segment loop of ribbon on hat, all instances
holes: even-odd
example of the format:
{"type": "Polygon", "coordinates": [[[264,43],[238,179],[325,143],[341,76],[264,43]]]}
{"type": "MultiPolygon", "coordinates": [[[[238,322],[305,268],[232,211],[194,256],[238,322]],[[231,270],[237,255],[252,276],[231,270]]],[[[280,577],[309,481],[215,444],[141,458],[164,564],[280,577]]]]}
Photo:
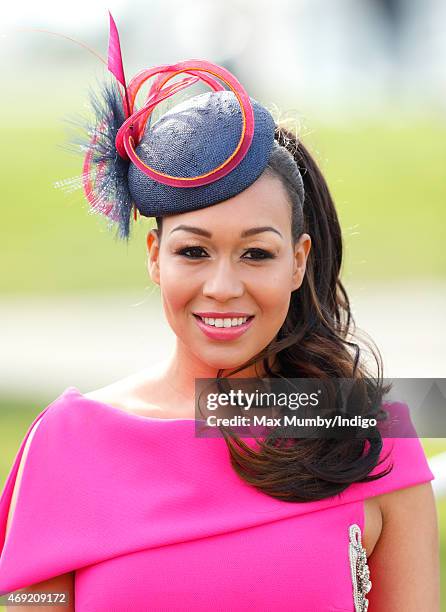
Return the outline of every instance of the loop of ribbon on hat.
{"type": "Polygon", "coordinates": [[[254,132],[254,114],[248,94],[236,78],[224,68],[205,60],[188,60],[172,65],[163,65],[145,70],[138,74],[130,83],[127,91],[130,104],[130,111],[132,111],[137,92],[146,80],[155,75],[161,75],[152,86],[144,106],[138,111],[128,117],[118,132],[116,139],[116,148],[122,157],[128,157],[140,170],[159,182],[176,187],[195,187],[213,182],[225,176],[235,168],[242,160],[248,151],[252,141],[254,132]],[[209,84],[214,91],[225,89],[212,77],[208,77],[200,72],[213,75],[221,79],[231,88],[238,100],[242,111],[243,123],[241,137],[233,153],[218,167],[202,175],[194,177],[176,177],[159,172],[150,167],[141,160],[136,153],[135,148],[142,135],[146,121],[158,103],[199,79],[209,84]],[[183,72],[197,76],[193,79],[184,79],[177,84],[166,89],[162,89],[170,79],[183,72]]]}

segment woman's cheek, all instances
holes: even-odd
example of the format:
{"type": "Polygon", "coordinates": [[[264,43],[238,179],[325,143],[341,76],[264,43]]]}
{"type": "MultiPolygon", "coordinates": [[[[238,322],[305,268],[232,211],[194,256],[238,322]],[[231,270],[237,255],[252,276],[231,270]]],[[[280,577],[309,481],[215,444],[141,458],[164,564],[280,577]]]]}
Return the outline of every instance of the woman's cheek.
{"type": "Polygon", "coordinates": [[[285,303],[290,298],[291,288],[291,280],[289,275],[279,273],[275,270],[273,271],[263,270],[263,273],[258,275],[256,282],[253,282],[251,286],[256,288],[255,294],[259,296],[259,301],[264,303],[265,307],[272,308],[280,308],[281,303],[285,303]]]}
{"type": "Polygon", "coordinates": [[[197,292],[196,284],[191,280],[194,278],[183,270],[180,274],[179,271],[166,269],[162,272],[160,279],[160,285],[166,302],[170,304],[172,310],[176,311],[185,307],[185,305],[193,299],[197,292]]]}
{"type": "Polygon", "coordinates": [[[166,274],[161,280],[160,286],[161,288],[161,293],[165,315],[171,327],[175,330],[179,311],[184,308],[186,296],[184,294],[184,290],[180,283],[173,282],[166,274]]]}
{"type": "Polygon", "coordinates": [[[291,294],[287,285],[287,279],[284,279],[278,284],[269,283],[268,290],[263,292],[263,297],[259,297],[262,313],[266,320],[264,325],[268,326],[269,330],[275,329],[275,334],[279,330],[286,318],[289,309],[291,294]]]}

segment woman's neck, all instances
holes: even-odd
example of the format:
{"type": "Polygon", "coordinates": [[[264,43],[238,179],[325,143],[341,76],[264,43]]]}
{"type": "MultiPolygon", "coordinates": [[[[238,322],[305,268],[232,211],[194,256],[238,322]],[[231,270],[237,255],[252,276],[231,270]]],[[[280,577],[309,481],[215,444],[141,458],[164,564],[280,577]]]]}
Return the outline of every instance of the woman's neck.
{"type": "MultiPolygon", "coordinates": [[[[177,340],[175,349],[170,357],[157,365],[156,370],[152,369],[147,389],[147,393],[158,406],[173,416],[189,418],[193,418],[195,409],[195,381],[199,378],[216,378],[219,371],[217,367],[213,367],[199,359],[196,355],[192,353],[177,340]]],[[[230,374],[230,378],[257,378],[265,374],[261,362],[234,374],[230,374]]],[[[226,376],[237,367],[236,366],[223,370],[222,375],[226,376]]]]}

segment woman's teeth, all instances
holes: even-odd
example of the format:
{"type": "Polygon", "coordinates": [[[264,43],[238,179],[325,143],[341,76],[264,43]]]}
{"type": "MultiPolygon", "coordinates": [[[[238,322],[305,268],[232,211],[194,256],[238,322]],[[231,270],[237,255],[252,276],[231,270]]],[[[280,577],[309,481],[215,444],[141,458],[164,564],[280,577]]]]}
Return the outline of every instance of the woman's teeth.
{"type": "Polygon", "coordinates": [[[247,321],[248,317],[232,318],[215,318],[199,317],[208,325],[219,327],[228,327],[239,326],[247,321]]]}

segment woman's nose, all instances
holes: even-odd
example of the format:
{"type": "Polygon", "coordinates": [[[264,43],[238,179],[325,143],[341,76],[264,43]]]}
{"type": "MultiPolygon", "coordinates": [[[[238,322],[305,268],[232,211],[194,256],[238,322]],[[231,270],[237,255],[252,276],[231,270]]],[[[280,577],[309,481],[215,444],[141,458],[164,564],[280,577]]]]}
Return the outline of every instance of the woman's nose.
{"type": "Polygon", "coordinates": [[[205,281],[203,285],[203,295],[214,299],[218,301],[224,302],[236,297],[242,296],[244,292],[244,287],[243,282],[239,279],[230,262],[226,260],[221,260],[214,266],[208,268],[209,276],[205,281]]]}

